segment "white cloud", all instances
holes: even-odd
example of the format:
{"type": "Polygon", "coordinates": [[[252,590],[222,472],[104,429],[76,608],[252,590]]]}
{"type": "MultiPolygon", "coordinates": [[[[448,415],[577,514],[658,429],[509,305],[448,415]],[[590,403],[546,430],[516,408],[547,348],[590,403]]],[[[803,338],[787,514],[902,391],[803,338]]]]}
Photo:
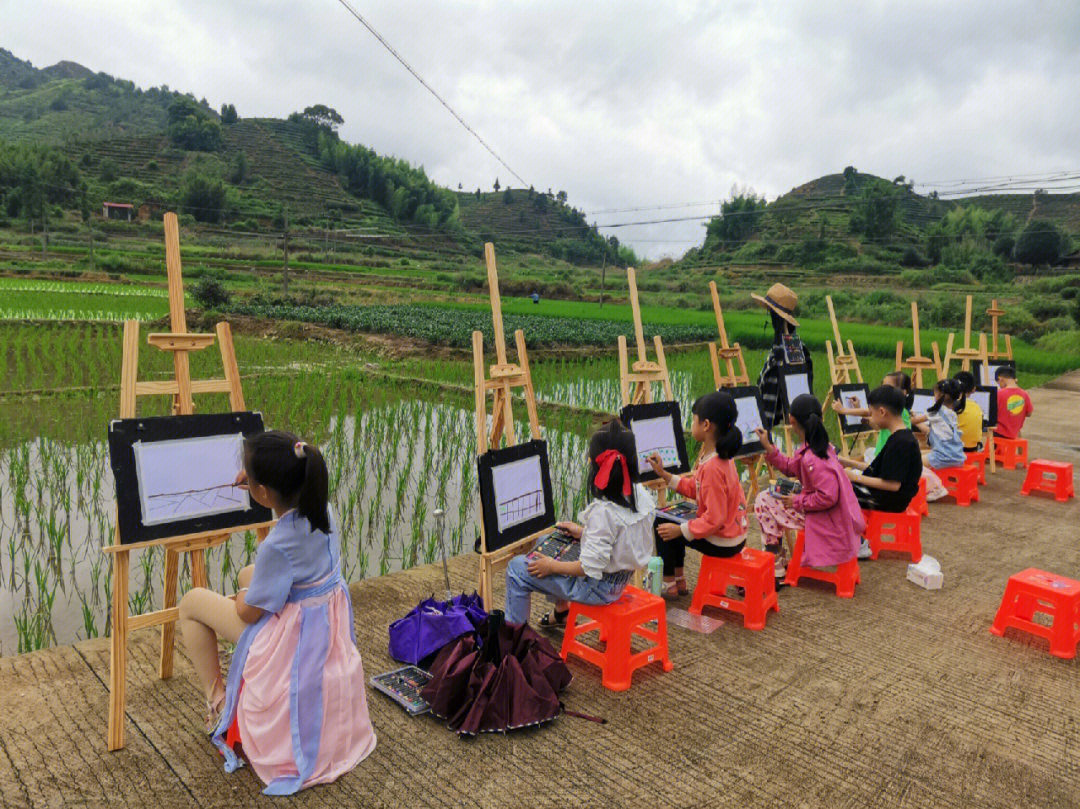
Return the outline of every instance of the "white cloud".
{"type": "MultiPolygon", "coordinates": [[[[1080,3],[1047,1],[1036,6],[1005,2],[691,3],[596,0],[589,2],[460,2],[372,0],[356,7],[509,163],[537,188],[567,189],[571,203],[586,211],[723,198],[734,183],[747,184],[772,198],[801,183],[849,164],[890,178],[901,173],[920,181],[1076,169],[1077,99],[1080,95],[1080,3]]],[[[15,3],[3,3],[4,47],[41,67],[66,58],[146,85],[167,84],[218,104],[233,101],[242,115],[284,116],[311,103],[330,103],[346,118],[342,136],[422,165],[439,182],[473,188],[512,179],[335,0],[155,3],[61,0],[15,3]]],[[[700,223],[685,222],[612,231],[650,256],[680,252],[701,238],[700,223]]],[[[707,208],[604,215],[601,223],[707,213],[707,208]]]]}

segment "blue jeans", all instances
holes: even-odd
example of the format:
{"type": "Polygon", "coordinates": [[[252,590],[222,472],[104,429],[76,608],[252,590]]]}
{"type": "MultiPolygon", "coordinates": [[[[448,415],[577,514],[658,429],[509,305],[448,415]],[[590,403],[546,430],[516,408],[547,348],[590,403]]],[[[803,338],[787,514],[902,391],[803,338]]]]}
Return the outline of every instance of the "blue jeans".
{"type": "Polygon", "coordinates": [[[611,604],[619,598],[632,573],[628,571],[605,575],[601,580],[581,576],[552,575],[542,578],[535,577],[528,573],[527,567],[529,561],[526,555],[519,555],[509,562],[506,574],[506,603],[505,618],[508,623],[526,623],[530,617],[532,591],[546,594],[550,600],[572,601],[592,605],[611,604]]]}

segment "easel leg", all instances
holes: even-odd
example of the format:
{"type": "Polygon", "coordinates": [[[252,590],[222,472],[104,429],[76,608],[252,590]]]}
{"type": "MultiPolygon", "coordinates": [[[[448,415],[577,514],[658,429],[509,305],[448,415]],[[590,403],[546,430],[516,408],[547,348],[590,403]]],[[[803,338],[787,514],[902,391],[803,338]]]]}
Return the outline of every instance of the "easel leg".
{"type": "Polygon", "coordinates": [[[478,588],[479,594],[482,600],[484,609],[490,612],[493,608],[492,583],[492,571],[490,561],[481,556],[480,572],[479,577],[478,588]]]}
{"type": "Polygon", "coordinates": [[[996,453],[993,432],[992,428],[987,435],[987,444],[990,468],[991,473],[996,474],[996,453]]]}
{"type": "Polygon", "coordinates": [[[205,562],[205,550],[200,548],[189,552],[191,565],[192,583],[192,587],[200,587],[204,588],[208,587],[208,581],[205,562]]]}
{"type": "Polygon", "coordinates": [[[129,551],[119,551],[114,554],[113,571],[113,597],[111,623],[112,627],[110,650],[110,690],[107,747],[110,752],[124,747],[124,728],[126,693],[126,679],[128,599],[129,551]]]}
{"type": "MultiPolygon", "coordinates": [[[[179,552],[168,548],[165,551],[164,583],[163,609],[175,608],[177,597],[178,569],[179,552]]],[[[175,628],[175,622],[169,621],[162,624],[159,666],[159,679],[169,679],[173,673],[175,628]]]]}

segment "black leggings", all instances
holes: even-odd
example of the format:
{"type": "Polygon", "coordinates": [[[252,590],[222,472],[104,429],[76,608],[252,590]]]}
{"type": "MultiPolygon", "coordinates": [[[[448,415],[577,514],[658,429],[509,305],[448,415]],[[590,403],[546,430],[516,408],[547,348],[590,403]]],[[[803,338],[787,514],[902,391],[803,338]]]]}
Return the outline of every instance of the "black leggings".
{"type": "Polygon", "coordinates": [[[725,558],[733,557],[741,552],[745,545],[745,541],[730,547],[722,547],[703,539],[687,540],[681,536],[671,540],[663,540],[659,535],[655,533],[655,542],[657,554],[663,560],[663,575],[667,577],[674,577],[675,570],[684,566],[686,548],[690,547],[705,556],[725,558]]]}
{"type": "Polygon", "coordinates": [[[860,507],[867,510],[891,513],[901,513],[907,509],[898,510],[894,507],[882,503],[879,498],[879,491],[856,483],[853,488],[860,507]]]}

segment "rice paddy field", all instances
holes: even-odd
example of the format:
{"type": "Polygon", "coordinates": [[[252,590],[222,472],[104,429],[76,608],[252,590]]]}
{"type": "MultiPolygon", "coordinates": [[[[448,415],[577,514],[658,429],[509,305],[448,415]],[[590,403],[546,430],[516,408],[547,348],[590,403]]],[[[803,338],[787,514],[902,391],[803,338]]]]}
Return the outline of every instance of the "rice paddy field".
{"type": "MultiPolygon", "coordinates": [[[[122,318],[158,320],[168,312],[163,289],[144,285],[94,284],[28,279],[0,279],[0,654],[12,654],[107,634],[112,590],[111,568],[101,548],[112,541],[114,486],[107,453],[106,427],[118,410],[122,318]]],[[[266,426],[290,430],[323,447],[331,469],[332,502],[340,527],[345,578],[354,581],[438,560],[440,535],[449,554],[471,553],[478,528],[471,358],[462,350],[414,351],[389,358],[345,340],[333,342],[237,334],[235,343],[248,407],[262,412],[266,426]]],[[[630,333],[626,307],[605,307],[602,316],[588,319],[589,310],[553,301],[536,314],[524,304],[508,300],[508,328],[523,326],[538,333],[537,343],[564,347],[530,354],[533,376],[551,456],[557,512],[571,517],[585,502],[584,469],[588,434],[604,415],[619,410],[618,365],[613,349],[616,335],[630,333]],[[560,334],[577,323],[577,331],[594,335],[589,345],[568,351],[560,334]]],[[[668,351],[673,387],[687,419],[692,399],[714,387],[706,347],[699,343],[668,351]]],[[[129,610],[137,614],[160,605],[164,554],[151,549],[133,554],[129,610]]],[[[254,558],[255,536],[239,535],[207,554],[212,587],[233,589],[237,572],[254,558]]],[[[870,346],[860,361],[865,379],[873,385],[892,367],[895,336],[852,325],[851,338],[870,346]]],[[[1017,347],[1023,385],[1032,386],[1079,364],[1076,358],[1017,347]]],[[[452,346],[489,317],[472,305],[444,307],[437,326],[454,339],[429,334],[427,342],[452,346]]],[[[761,314],[740,313],[728,320],[730,339],[743,341],[751,377],[764,361],[761,314]]],[[[656,309],[645,312],[649,327],[684,329],[683,341],[711,339],[704,314],[656,309]]],[[[140,351],[140,379],[168,378],[172,370],[170,357],[143,344],[140,351]]],[[[822,324],[809,321],[802,330],[817,359],[815,389],[820,398],[826,393],[827,369],[818,339],[822,324]]],[[[192,355],[192,377],[219,375],[219,354],[214,349],[192,355]]],[[[223,395],[196,397],[197,412],[218,412],[228,409],[223,395]]],[[[164,415],[167,400],[140,399],[141,414],[164,415]]],[[[180,585],[191,583],[185,563],[180,585]]],[[[429,307],[413,306],[422,318],[429,307]]],[[[279,316],[304,320],[292,311],[279,316]]]]}

